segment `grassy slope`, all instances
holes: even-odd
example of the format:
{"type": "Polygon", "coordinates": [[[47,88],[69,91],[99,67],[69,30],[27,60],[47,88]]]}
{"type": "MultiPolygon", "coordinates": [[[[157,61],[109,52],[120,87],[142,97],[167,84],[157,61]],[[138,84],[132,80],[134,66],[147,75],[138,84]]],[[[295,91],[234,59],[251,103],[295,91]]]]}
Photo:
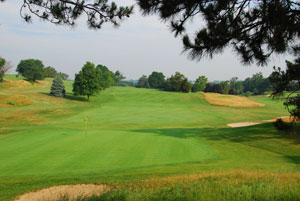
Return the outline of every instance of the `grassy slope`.
{"type": "MultiPolygon", "coordinates": [[[[272,101],[266,97],[254,97],[253,100],[266,104],[266,107],[252,108],[236,108],[217,106],[213,106],[207,103],[201,94],[192,94],[172,93],[146,89],[124,88],[115,87],[107,90],[88,102],[81,98],[75,98],[70,95],[65,99],[51,97],[46,94],[51,86],[40,86],[16,91],[1,89],[0,95],[21,93],[35,100],[35,104],[21,107],[0,108],[0,200],[5,200],[29,190],[56,184],[88,182],[105,182],[147,177],[153,175],[196,173],[204,171],[220,171],[232,169],[241,169],[254,171],[290,172],[299,172],[299,146],[294,139],[284,136],[275,130],[271,124],[242,128],[227,128],[226,124],[235,122],[270,119],[287,114],[281,103],[272,101]]],[[[71,92],[72,82],[65,82],[68,92],[71,92]]]]}

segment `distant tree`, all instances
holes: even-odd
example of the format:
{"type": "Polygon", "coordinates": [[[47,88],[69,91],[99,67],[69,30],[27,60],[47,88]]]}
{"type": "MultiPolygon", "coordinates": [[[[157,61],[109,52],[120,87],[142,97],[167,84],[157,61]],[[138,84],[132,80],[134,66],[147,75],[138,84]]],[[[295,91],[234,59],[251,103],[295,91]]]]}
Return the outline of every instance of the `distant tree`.
{"type": "Polygon", "coordinates": [[[223,92],[220,83],[207,83],[206,87],[204,91],[206,92],[221,93],[223,92]]]}
{"type": "Polygon", "coordinates": [[[195,82],[192,87],[192,92],[194,92],[203,91],[206,87],[207,81],[208,81],[207,77],[203,76],[199,76],[195,82]]]}
{"type": "Polygon", "coordinates": [[[116,81],[115,74],[113,72],[108,69],[109,68],[103,65],[100,64],[95,67],[101,71],[101,75],[99,79],[100,84],[103,89],[105,89],[115,85],[115,79],[116,81]]]}
{"type": "Polygon", "coordinates": [[[20,74],[22,75],[29,81],[35,82],[36,80],[40,80],[44,79],[44,66],[42,62],[43,61],[31,59],[26,59],[28,60],[21,60],[21,61],[18,65],[16,71],[20,74]]]}
{"type": "MultiPolygon", "coordinates": [[[[255,62],[259,65],[263,65],[267,64],[271,55],[274,54],[293,53],[298,56],[300,49],[300,5],[299,0],[262,0],[258,1],[248,0],[201,0],[197,1],[193,0],[136,0],[137,4],[144,15],[151,14],[155,14],[159,16],[161,20],[168,23],[172,32],[177,36],[181,36],[184,48],[184,52],[188,52],[190,59],[200,60],[204,57],[213,57],[215,54],[222,53],[225,48],[230,47],[240,56],[242,63],[249,64],[255,62]],[[195,18],[200,19],[202,23],[199,24],[199,28],[193,36],[189,35],[188,27],[195,18]]],[[[33,15],[55,24],[74,26],[76,21],[83,15],[86,15],[89,28],[100,29],[103,23],[109,22],[117,26],[125,18],[129,17],[133,12],[133,6],[129,7],[118,7],[113,1],[110,5],[107,0],[96,0],[92,2],[88,0],[76,1],[54,0],[56,1],[42,0],[23,0],[21,6],[20,13],[22,18],[27,22],[31,22],[33,15]]],[[[255,94],[262,94],[268,83],[265,79],[262,86],[250,89],[255,94]]],[[[250,92],[248,82],[246,79],[244,92],[250,92]]],[[[232,89],[231,93],[236,93],[232,89]]],[[[1,3],[6,0],[0,0],[1,3]]]]}
{"type": "Polygon", "coordinates": [[[64,80],[68,80],[69,76],[70,75],[60,72],[57,74],[64,80]]]}
{"type": "Polygon", "coordinates": [[[162,88],[164,87],[165,77],[163,74],[164,73],[159,72],[155,72],[155,70],[148,78],[148,80],[150,88],[155,88],[157,89],[162,88]]]}
{"type": "MultiPolygon", "coordinates": [[[[243,62],[248,63],[256,62],[260,65],[266,64],[269,57],[275,53],[288,53],[300,47],[299,41],[300,35],[300,20],[299,16],[300,4],[298,0],[218,0],[136,0],[143,14],[155,14],[159,16],[162,21],[168,23],[175,36],[182,36],[185,51],[187,51],[192,59],[200,59],[206,56],[212,57],[214,54],[222,53],[225,48],[231,46],[240,55],[243,62]],[[199,30],[191,37],[187,34],[192,31],[187,30],[195,18],[200,19],[199,30]]],[[[76,21],[79,20],[82,15],[86,16],[88,27],[95,29],[100,29],[104,23],[111,23],[116,26],[125,18],[129,17],[133,12],[133,6],[129,7],[119,7],[113,2],[109,3],[109,0],[97,0],[93,1],[87,0],[76,1],[66,0],[23,0],[21,3],[20,15],[26,21],[31,23],[32,15],[36,16],[46,21],[60,25],[74,26],[76,21]]],[[[5,0],[0,0],[0,2],[5,2],[5,0]]]]}
{"type": "Polygon", "coordinates": [[[181,91],[187,93],[189,93],[191,91],[192,85],[188,80],[186,77],[182,82],[181,87],[181,91]]]}
{"type": "Polygon", "coordinates": [[[242,81],[238,81],[238,77],[234,77],[229,80],[230,87],[229,94],[235,95],[239,95],[242,94],[243,90],[243,85],[242,81]]]}
{"type": "Polygon", "coordinates": [[[136,85],[136,83],[132,81],[124,81],[124,80],[120,82],[120,86],[124,87],[128,87],[126,86],[131,87],[135,87],[136,85]]]}
{"type": "Polygon", "coordinates": [[[137,88],[149,88],[149,84],[148,79],[146,75],[144,75],[140,78],[139,79],[136,85],[137,88]]]}
{"type": "Polygon", "coordinates": [[[61,76],[57,75],[53,80],[51,88],[50,95],[58,97],[65,97],[66,95],[65,87],[62,79],[61,76]]]}
{"type": "Polygon", "coordinates": [[[98,68],[103,72],[107,72],[110,71],[107,66],[100,64],[99,64],[95,67],[98,68]]]}
{"type": "Polygon", "coordinates": [[[122,75],[119,71],[116,71],[115,74],[115,82],[117,86],[120,86],[120,82],[126,78],[126,77],[122,75]]]}
{"type": "Polygon", "coordinates": [[[176,72],[176,73],[166,80],[165,84],[165,88],[164,88],[166,91],[189,92],[191,88],[192,85],[188,82],[187,78],[182,74],[178,72],[176,72]]]}
{"type": "Polygon", "coordinates": [[[243,81],[244,88],[244,92],[251,92],[255,95],[259,95],[263,94],[267,91],[270,90],[270,83],[269,79],[263,77],[262,73],[257,73],[251,76],[253,77],[250,78],[246,78],[244,82],[243,81]]]}
{"type": "Polygon", "coordinates": [[[178,72],[176,72],[175,75],[173,75],[169,78],[166,80],[166,84],[165,89],[167,91],[181,91],[181,88],[183,80],[187,79],[186,78],[184,75],[178,72]]]}
{"type": "Polygon", "coordinates": [[[4,73],[2,73],[2,69],[4,66],[6,62],[6,60],[5,59],[0,57],[0,82],[3,82],[4,73]]]}
{"type": "Polygon", "coordinates": [[[222,94],[228,94],[230,89],[230,86],[229,81],[222,81],[221,83],[220,81],[221,93],[222,94]]]}
{"type": "Polygon", "coordinates": [[[56,76],[58,73],[55,68],[54,68],[50,66],[46,67],[44,69],[44,77],[48,78],[52,78],[56,77],[56,76]]]}
{"type": "Polygon", "coordinates": [[[296,59],[294,63],[290,62],[291,61],[286,61],[286,66],[287,66],[286,70],[281,70],[281,68],[280,67],[276,68],[274,66],[274,72],[270,75],[269,79],[272,84],[273,89],[273,93],[270,95],[274,98],[275,98],[283,96],[285,91],[289,91],[291,88],[290,89],[291,84],[294,85],[294,89],[291,91],[289,93],[286,97],[284,104],[291,116],[294,117],[294,120],[300,120],[300,66],[300,57],[296,59]]]}
{"type": "Polygon", "coordinates": [[[90,97],[90,96],[94,95],[101,90],[101,87],[99,81],[101,72],[99,69],[95,68],[95,66],[93,63],[89,62],[87,62],[82,68],[82,69],[79,73],[75,75],[75,80],[73,84],[73,89],[74,95],[86,95],[89,101],[90,97]]]}
{"type": "Polygon", "coordinates": [[[3,82],[3,78],[6,73],[13,67],[10,61],[6,61],[5,59],[0,57],[0,82],[3,82]]]}

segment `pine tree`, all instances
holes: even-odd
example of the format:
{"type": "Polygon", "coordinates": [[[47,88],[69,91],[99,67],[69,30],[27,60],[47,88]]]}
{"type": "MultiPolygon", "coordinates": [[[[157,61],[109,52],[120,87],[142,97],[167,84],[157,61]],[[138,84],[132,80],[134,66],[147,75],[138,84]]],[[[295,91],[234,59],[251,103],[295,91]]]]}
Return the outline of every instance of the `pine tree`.
{"type": "Polygon", "coordinates": [[[65,88],[63,82],[63,81],[60,76],[56,76],[53,81],[52,83],[50,95],[58,97],[65,97],[66,95],[65,88]]]}

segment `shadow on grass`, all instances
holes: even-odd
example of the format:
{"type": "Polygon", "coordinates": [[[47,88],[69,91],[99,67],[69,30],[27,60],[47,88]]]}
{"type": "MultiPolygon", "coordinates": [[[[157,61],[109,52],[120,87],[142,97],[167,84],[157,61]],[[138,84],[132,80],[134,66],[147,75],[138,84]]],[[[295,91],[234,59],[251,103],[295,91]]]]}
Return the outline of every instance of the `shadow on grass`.
{"type": "MultiPolygon", "coordinates": [[[[147,129],[133,130],[133,132],[146,133],[153,133],[161,136],[165,136],[185,139],[188,138],[197,138],[212,141],[222,141],[225,143],[230,142],[237,143],[241,143],[253,147],[269,151],[279,154],[286,158],[289,162],[296,164],[300,164],[300,153],[296,151],[297,149],[294,145],[298,146],[300,141],[300,135],[295,135],[291,136],[283,132],[277,131],[273,124],[274,123],[268,123],[264,124],[254,126],[235,128],[182,128],[160,129],[147,129]],[[281,143],[277,144],[281,139],[286,140],[282,145],[281,143]]],[[[233,143],[232,146],[236,146],[233,143]]]]}
{"type": "Polygon", "coordinates": [[[300,156],[285,156],[286,158],[290,160],[294,163],[296,164],[300,164],[300,156]]]}
{"type": "Polygon", "coordinates": [[[135,130],[132,132],[149,133],[154,133],[159,135],[180,138],[192,138],[197,137],[204,138],[208,140],[228,140],[234,142],[246,142],[259,140],[279,138],[285,137],[279,133],[274,127],[272,123],[265,124],[240,128],[182,128],[160,129],[147,129],[135,130]]]}
{"type": "MultiPolygon", "coordinates": [[[[84,97],[79,96],[75,96],[71,93],[66,93],[66,96],[62,98],[64,98],[70,100],[83,101],[87,101],[85,102],[89,101],[84,97]]],[[[48,93],[42,92],[39,93],[41,94],[49,96],[54,97],[52,96],[48,93]]]]}

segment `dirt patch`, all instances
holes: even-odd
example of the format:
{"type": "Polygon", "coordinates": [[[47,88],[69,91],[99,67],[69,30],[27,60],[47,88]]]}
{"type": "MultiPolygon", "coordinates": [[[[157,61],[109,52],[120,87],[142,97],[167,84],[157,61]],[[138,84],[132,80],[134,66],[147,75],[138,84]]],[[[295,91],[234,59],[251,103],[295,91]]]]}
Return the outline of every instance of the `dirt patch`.
{"type": "Polygon", "coordinates": [[[21,106],[30,105],[34,103],[34,101],[28,97],[24,95],[0,95],[0,108],[6,107],[21,106]]]}
{"type": "Polygon", "coordinates": [[[104,185],[86,184],[81,184],[77,185],[70,185],[56,186],[34,192],[30,192],[20,196],[19,198],[15,199],[15,201],[58,201],[63,198],[67,198],[67,200],[71,201],[76,200],[79,198],[86,198],[94,196],[99,196],[104,193],[110,190],[110,188],[104,185]]]}
{"type": "Polygon", "coordinates": [[[232,95],[226,95],[215,93],[202,93],[204,96],[207,102],[213,105],[221,106],[238,107],[261,107],[266,105],[259,103],[252,101],[245,97],[236,96],[232,95]]]}

